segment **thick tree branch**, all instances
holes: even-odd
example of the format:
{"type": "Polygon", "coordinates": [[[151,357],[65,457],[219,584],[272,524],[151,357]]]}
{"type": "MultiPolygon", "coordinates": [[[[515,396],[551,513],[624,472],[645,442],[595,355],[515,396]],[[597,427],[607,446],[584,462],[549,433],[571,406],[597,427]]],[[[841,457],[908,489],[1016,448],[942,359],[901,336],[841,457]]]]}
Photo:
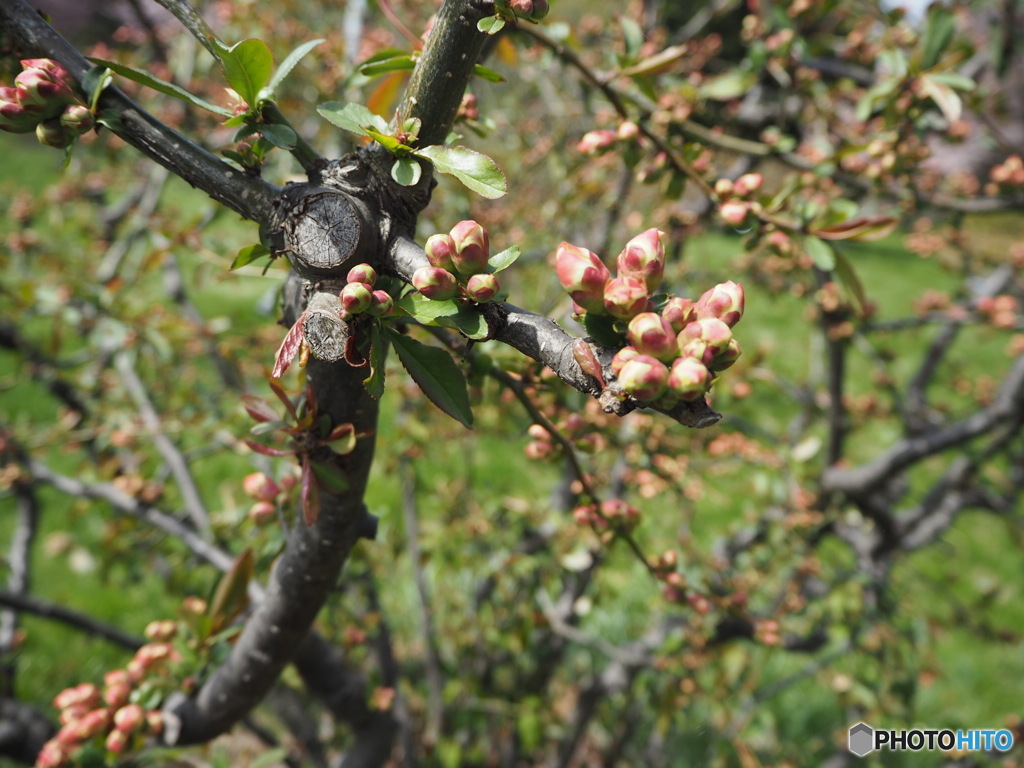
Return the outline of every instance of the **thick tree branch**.
{"type": "MultiPolygon", "coordinates": [[[[39,511],[37,498],[33,488],[24,484],[16,484],[13,490],[16,500],[16,517],[14,534],[11,539],[6,565],[8,570],[7,588],[10,593],[17,595],[27,595],[30,589],[31,551],[37,533],[39,511]]],[[[16,611],[1,611],[0,616],[0,692],[4,695],[14,694],[15,660],[13,655],[16,645],[18,618],[16,611]]]]}

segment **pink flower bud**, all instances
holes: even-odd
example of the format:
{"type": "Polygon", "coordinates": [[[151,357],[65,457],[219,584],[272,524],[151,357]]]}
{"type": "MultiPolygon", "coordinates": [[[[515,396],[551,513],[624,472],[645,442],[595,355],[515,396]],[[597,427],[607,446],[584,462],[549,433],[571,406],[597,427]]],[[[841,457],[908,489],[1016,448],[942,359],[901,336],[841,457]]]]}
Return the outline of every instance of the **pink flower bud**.
{"type": "Polygon", "coordinates": [[[36,127],[36,135],[39,142],[46,146],[61,149],[70,146],[74,141],[74,136],[72,135],[62,127],[58,119],[50,119],[39,123],[36,127]]]}
{"type": "Polygon", "coordinates": [[[116,729],[125,733],[130,734],[141,729],[145,722],[145,713],[142,707],[137,704],[129,704],[115,711],[113,718],[114,725],[116,729]]]}
{"type": "Polygon", "coordinates": [[[146,723],[148,732],[152,734],[157,735],[161,733],[163,729],[163,720],[162,713],[158,710],[151,710],[146,712],[146,723]]]}
{"type": "Polygon", "coordinates": [[[639,353],[652,356],[665,363],[670,363],[677,355],[676,333],[668,322],[654,312],[644,312],[635,316],[630,322],[628,328],[628,337],[631,343],[639,353]]]}
{"type": "Polygon", "coordinates": [[[175,621],[167,620],[150,622],[144,629],[144,635],[148,640],[162,642],[171,640],[177,635],[177,625],[175,621]]]}
{"type": "Polygon", "coordinates": [[[110,710],[105,708],[98,708],[88,712],[74,724],[75,728],[74,733],[77,740],[84,741],[92,738],[108,729],[110,722],[110,710]]]}
{"type": "Polygon", "coordinates": [[[12,133],[28,133],[34,131],[39,120],[37,116],[30,114],[17,100],[17,93],[14,88],[0,87],[0,129],[12,133]]]}
{"type": "Polygon", "coordinates": [[[40,69],[29,69],[20,73],[14,81],[18,102],[30,112],[37,111],[40,117],[54,117],[60,114],[64,106],[75,103],[77,99],[68,84],[63,80],[54,80],[52,75],[40,69]]]}
{"type": "Polygon", "coordinates": [[[541,461],[550,458],[554,452],[554,446],[549,441],[533,440],[524,446],[524,452],[528,459],[541,461]]]}
{"type": "Polygon", "coordinates": [[[715,355],[711,366],[714,371],[722,371],[732,366],[738,359],[742,353],[740,346],[737,340],[733,337],[729,342],[725,350],[715,355]]]}
{"type": "Polygon", "coordinates": [[[66,107],[60,117],[60,124],[71,136],[80,136],[88,132],[94,128],[95,124],[95,119],[91,111],[83,105],[74,104],[66,107]]]}
{"type": "Polygon", "coordinates": [[[668,368],[661,362],[651,356],[641,354],[623,364],[618,377],[619,383],[623,389],[638,400],[650,402],[655,400],[665,392],[669,373],[668,368]]]}
{"type": "Polygon", "coordinates": [[[47,742],[37,756],[35,764],[36,768],[62,768],[70,764],[70,752],[60,743],[55,739],[47,742]]]}
{"type": "Polygon", "coordinates": [[[757,173],[747,173],[739,177],[735,182],[733,190],[736,195],[741,196],[746,196],[758,190],[761,186],[763,182],[763,178],[761,174],[757,173]]]}
{"type": "Polygon", "coordinates": [[[453,256],[456,252],[455,242],[450,234],[436,234],[428,238],[424,247],[427,258],[431,265],[450,271],[455,271],[453,256]]]}
{"type": "Polygon", "coordinates": [[[556,250],[555,265],[556,273],[560,282],[576,304],[586,311],[598,314],[606,314],[604,303],[604,290],[610,278],[610,272],[597,255],[587,249],[564,242],[556,250]]]}
{"type": "Polygon", "coordinates": [[[372,317],[388,317],[393,313],[394,307],[394,300],[387,291],[381,290],[374,290],[371,296],[371,304],[367,311],[372,317]]]}
{"type": "Polygon", "coordinates": [[[604,306],[608,313],[621,320],[628,320],[647,309],[648,303],[648,291],[644,282],[636,278],[628,276],[618,276],[607,283],[604,292],[604,306]]]}
{"type": "Polygon", "coordinates": [[[714,191],[717,196],[721,198],[726,198],[732,196],[734,189],[733,183],[730,179],[722,178],[716,181],[714,185],[714,191]]]}
{"type": "Polygon", "coordinates": [[[412,278],[413,286],[423,295],[429,299],[436,300],[447,300],[456,296],[458,292],[458,284],[454,275],[446,270],[438,267],[425,266],[417,269],[412,278]]]}
{"type": "Polygon", "coordinates": [[[679,351],[680,357],[695,359],[710,368],[715,358],[715,351],[711,349],[706,341],[697,338],[686,340],[679,345],[679,351]]]}
{"type": "Polygon", "coordinates": [[[53,705],[56,709],[61,710],[75,706],[94,707],[100,699],[100,693],[98,687],[91,683],[84,683],[61,691],[53,700],[53,705]]]}
{"type": "Polygon", "coordinates": [[[702,397],[706,392],[711,382],[711,372],[699,361],[690,357],[676,359],[671,368],[668,379],[668,387],[683,400],[692,401],[702,397]]]}
{"type": "Polygon", "coordinates": [[[376,282],[378,276],[376,270],[369,264],[363,263],[355,266],[350,269],[347,275],[346,283],[364,283],[372,287],[376,282]]]}
{"type": "Polygon", "coordinates": [[[616,130],[616,135],[617,139],[625,141],[634,139],[639,135],[640,131],[638,126],[635,122],[629,121],[623,121],[616,130]]]}
{"type": "Polygon", "coordinates": [[[103,694],[103,700],[108,707],[115,708],[123,706],[128,702],[132,689],[131,683],[126,680],[125,682],[112,684],[106,686],[103,694]]]}
{"type": "Polygon", "coordinates": [[[732,331],[726,323],[717,318],[702,318],[688,324],[677,336],[677,340],[680,350],[692,339],[699,339],[705,342],[715,355],[719,354],[725,351],[732,337],[732,331]]]}
{"type": "Polygon", "coordinates": [[[734,226],[741,226],[746,219],[750,209],[750,203],[735,200],[731,200],[722,204],[719,210],[720,217],[727,223],[734,226]]]}
{"type": "Polygon", "coordinates": [[[479,303],[486,303],[492,300],[496,296],[500,289],[500,285],[495,275],[484,273],[471,276],[467,282],[466,287],[466,296],[470,299],[479,303]]]}
{"type": "Polygon", "coordinates": [[[489,250],[489,236],[486,230],[478,223],[472,220],[466,220],[455,225],[450,233],[455,245],[455,252],[451,255],[456,269],[461,274],[467,276],[485,272],[488,268],[489,250]]]}
{"type": "Polygon", "coordinates": [[[678,297],[672,297],[667,302],[661,313],[662,317],[672,326],[673,330],[677,333],[683,329],[686,325],[697,318],[694,302],[690,299],[678,297]]]}
{"type": "Polygon", "coordinates": [[[534,4],[533,0],[509,0],[509,8],[518,16],[527,18],[531,17],[534,11],[534,4]]]}
{"type": "Polygon", "coordinates": [[[372,296],[373,290],[371,285],[363,282],[349,282],[342,290],[339,296],[342,307],[348,314],[355,315],[366,311],[369,307],[372,301],[372,296]]]}
{"type": "Polygon", "coordinates": [[[37,69],[47,73],[54,81],[63,81],[70,84],[72,80],[70,73],[58,62],[52,59],[44,58],[32,59],[19,60],[23,70],[37,69]]]}
{"type": "Polygon", "coordinates": [[[108,752],[118,755],[124,751],[130,742],[130,733],[119,730],[113,730],[107,736],[105,740],[105,747],[108,752]]]}
{"type": "Polygon", "coordinates": [[[277,515],[277,507],[273,502],[267,501],[258,501],[251,506],[247,513],[247,518],[257,526],[263,526],[273,521],[277,515]]]}
{"type": "Polygon", "coordinates": [[[127,683],[129,682],[129,677],[127,671],[122,669],[115,669],[107,672],[104,676],[104,686],[110,686],[127,683]]]}
{"type": "Polygon", "coordinates": [[[198,615],[202,615],[206,613],[208,607],[207,603],[204,599],[194,596],[189,596],[182,599],[181,610],[184,613],[198,615]]]}
{"type": "Polygon", "coordinates": [[[626,346],[619,350],[612,359],[610,367],[613,374],[618,377],[625,363],[639,356],[640,352],[633,346],[626,346]]]}
{"type": "Polygon", "coordinates": [[[248,475],[243,479],[242,486],[245,493],[253,499],[264,501],[272,501],[280,492],[280,488],[272,478],[261,472],[256,472],[248,475]]]}
{"type": "Polygon", "coordinates": [[[665,260],[665,251],[661,240],[665,233],[652,228],[631,239],[617,258],[618,275],[635,277],[645,282],[649,294],[654,292],[662,282],[665,260]]]}
{"type": "Polygon", "coordinates": [[[587,155],[591,155],[596,154],[614,145],[617,139],[615,131],[610,130],[594,130],[586,133],[581,139],[576,146],[576,150],[581,153],[587,155]]]}
{"type": "Polygon", "coordinates": [[[731,281],[727,281],[710,289],[701,296],[695,307],[698,318],[719,318],[730,327],[734,327],[743,316],[745,305],[745,293],[742,285],[731,281]]]}
{"type": "Polygon", "coordinates": [[[640,511],[621,499],[610,499],[602,502],[600,506],[601,515],[607,522],[620,529],[631,530],[640,522],[640,511]]]}

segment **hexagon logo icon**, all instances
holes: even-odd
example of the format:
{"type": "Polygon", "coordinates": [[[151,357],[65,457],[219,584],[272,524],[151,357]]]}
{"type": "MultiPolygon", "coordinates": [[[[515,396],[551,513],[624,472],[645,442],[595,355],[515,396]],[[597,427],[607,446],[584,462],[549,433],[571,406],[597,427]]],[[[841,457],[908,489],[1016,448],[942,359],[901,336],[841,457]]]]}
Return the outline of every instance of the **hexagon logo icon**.
{"type": "Polygon", "coordinates": [[[873,751],[873,729],[862,721],[849,728],[848,741],[848,748],[850,752],[859,757],[863,757],[873,751]]]}

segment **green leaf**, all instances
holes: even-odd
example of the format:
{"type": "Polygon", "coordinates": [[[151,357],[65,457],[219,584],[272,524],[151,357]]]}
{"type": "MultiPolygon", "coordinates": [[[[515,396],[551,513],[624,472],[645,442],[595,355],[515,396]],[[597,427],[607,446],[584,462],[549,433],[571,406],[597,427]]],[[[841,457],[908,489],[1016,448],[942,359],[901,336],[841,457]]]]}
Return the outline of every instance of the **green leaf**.
{"type": "Polygon", "coordinates": [[[469,400],[466,379],[448,352],[438,348],[428,346],[409,337],[392,331],[389,336],[402,364],[427,397],[443,411],[468,428],[472,428],[473,418],[469,400]]]}
{"type": "Polygon", "coordinates": [[[937,106],[947,121],[951,123],[959,120],[962,110],[962,103],[960,97],[952,87],[935,79],[929,75],[923,75],[919,80],[925,92],[937,106]]]}
{"type": "Polygon", "coordinates": [[[248,606],[247,588],[254,576],[254,555],[251,548],[247,548],[235,561],[229,570],[220,580],[210,605],[208,613],[212,620],[211,632],[216,633],[224,628],[248,606]]]}
{"type": "Polygon", "coordinates": [[[360,69],[366,65],[404,56],[408,56],[411,54],[400,48],[392,47],[380,51],[372,55],[364,61],[357,67],[360,69]]]}
{"type": "Polygon", "coordinates": [[[473,191],[488,199],[498,199],[507,193],[507,183],[504,175],[491,158],[487,156],[464,147],[449,147],[434,145],[413,151],[416,155],[428,159],[439,172],[452,175],[473,191]]]}
{"type": "Polygon", "coordinates": [[[359,72],[366,77],[372,77],[397,71],[406,71],[411,70],[415,67],[415,62],[412,57],[407,54],[403,55],[381,61],[363,65],[359,68],[359,72]]]}
{"type": "Polygon", "coordinates": [[[394,136],[387,133],[381,132],[373,128],[367,127],[364,132],[392,154],[405,154],[411,151],[412,148],[404,144],[394,136]]]}
{"type": "Polygon", "coordinates": [[[836,267],[836,273],[842,283],[846,289],[855,299],[859,307],[859,310],[862,314],[867,304],[867,299],[862,282],[860,280],[847,256],[836,249],[835,253],[836,267]]]}
{"type": "Polygon", "coordinates": [[[385,382],[386,341],[381,332],[380,322],[374,322],[370,330],[370,352],[369,356],[370,374],[363,382],[365,388],[370,396],[377,400],[383,395],[385,382]]]}
{"type": "Polygon", "coordinates": [[[386,121],[361,104],[346,102],[327,102],[316,108],[319,114],[333,124],[345,130],[361,135],[368,135],[365,127],[371,127],[380,132],[386,132],[388,128],[386,121]]]}
{"type": "Polygon", "coordinates": [[[480,32],[490,35],[496,35],[505,25],[505,20],[496,14],[495,16],[481,18],[477,23],[477,27],[480,32]]]}
{"type": "Polygon", "coordinates": [[[928,78],[936,82],[941,83],[957,90],[966,91],[973,91],[976,87],[975,81],[969,77],[953,72],[934,72],[927,75],[928,78]]]}
{"type": "Polygon", "coordinates": [[[474,67],[474,75],[489,82],[496,83],[504,82],[504,78],[497,72],[477,63],[474,67]]]}
{"type": "Polygon", "coordinates": [[[457,330],[470,338],[479,340],[487,337],[489,332],[486,321],[480,312],[465,308],[453,299],[441,301],[431,300],[416,292],[411,292],[395,303],[398,310],[424,325],[445,327],[457,330]]]}
{"type": "Polygon", "coordinates": [[[81,85],[83,91],[87,97],[87,102],[91,110],[95,113],[100,96],[102,92],[112,81],[112,71],[107,67],[98,65],[89,69],[83,77],[81,85]]]}
{"type": "Polygon", "coordinates": [[[349,486],[349,481],[343,470],[333,465],[314,461],[312,461],[311,466],[318,485],[326,491],[330,493],[342,493],[348,490],[349,486]]]}
{"type": "Polygon", "coordinates": [[[583,318],[583,325],[590,337],[599,345],[612,348],[621,348],[628,343],[624,335],[615,329],[615,321],[612,317],[587,312],[583,318]]]}
{"type": "Polygon", "coordinates": [[[247,265],[265,256],[271,255],[270,250],[261,243],[256,243],[245,247],[240,250],[229,268],[232,271],[247,265]]]}
{"type": "Polygon", "coordinates": [[[260,99],[261,92],[270,81],[274,67],[272,54],[268,46],[262,40],[251,38],[226,48],[220,43],[214,44],[220,51],[223,74],[228,83],[250,107],[255,107],[260,99]]]}
{"type": "Polygon", "coordinates": [[[325,41],[324,39],[315,39],[302,44],[297,47],[285,58],[263,90],[266,97],[271,97],[274,93],[280,84],[291,72],[298,63],[310,52],[325,41]]]}
{"type": "Polygon", "coordinates": [[[739,69],[734,69],[707,79],[698,88],[699,97],[716,101],[728,101],[743,95],[756,83],[756,75],[752,72],[739,69]]]}
{"type": "Polygon", "coordinates": [[[290,150],[295,148],[298,138],[294,130],[288,126],[277,124],[270,124],[259,124],[258,130],[270,144],[281,149],[290,150]]]}
{"type": "Polygon", "coordinates": [[[830,271],[834,270],[836,265],[835,254],[833,247],[820,238],[813,235],[809,235],[805,237],[804,245],[806,252],[811,258],[815,266],[824,271],[830,271]]]}
{"type": "Polygon", "coordinates": [[[624,16],[620,18],[620,26],[623,34],[625,45],[625,55],[630,59],[635,59],[639,54],[645,38],[644,32],[640,24],[631,18],[624,16]]]}
{"type": "Polygon", "coordinates": [[[956,19],[952,10],[940,3],[933,3],[929,8],[925,25],[925,31],[921,41],[921,69],[929,69],[936,64],[951,42],[956,28],[956,19]]]}
{"type": "Polygon", "coordinates": [[[521,251],[518,246],[514,245],[492,256],[488,260],[488,271],[493,274],[501,271],[512,265],[521,256],[521,251]]]}
{"type": "Polygon", "coordinates": [[[234,113],[224,108],[209,103],[178,86],[160,79],[143,70],[96,58],[88,58],[91,62],[108,68],[116,74],[165,94],[184,101],[202,109],[227,117],[232,117],[234,113]]]}
{"type": "Polygon", "coordinates": [[[420,180],[422,173],[422,167],[415,159],[408,157],[398,157],[392,166],[391,175],[395,182],[403,186],[413,186],[420,180]]]}

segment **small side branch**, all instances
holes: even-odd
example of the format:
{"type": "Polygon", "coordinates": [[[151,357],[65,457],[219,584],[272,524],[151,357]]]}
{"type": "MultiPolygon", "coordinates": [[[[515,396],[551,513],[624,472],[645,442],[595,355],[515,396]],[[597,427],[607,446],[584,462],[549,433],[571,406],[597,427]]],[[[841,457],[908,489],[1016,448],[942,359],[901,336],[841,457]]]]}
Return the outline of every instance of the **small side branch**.
{"type": "Polygon", "coordinates": [[[0,590],[0,604],[21,612],[28,613],[57,621],[113,643],[129,651],[135,651],[144,643],[143,639],[134,636],[116,627],[101,621],[81,612],[25,594],[21,594],[7,590],[0,590]]]}

